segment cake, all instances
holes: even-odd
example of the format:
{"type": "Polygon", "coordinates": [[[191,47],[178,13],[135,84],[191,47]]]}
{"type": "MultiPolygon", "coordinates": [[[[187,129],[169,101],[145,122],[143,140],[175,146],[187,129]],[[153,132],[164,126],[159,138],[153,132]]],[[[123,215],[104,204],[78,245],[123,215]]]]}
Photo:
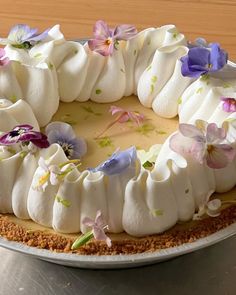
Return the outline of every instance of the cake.
{"type": "Polygon", "coordinates": [[[236,69],[228,60],[227,53],[216,43],[209,44],[202,38],[190,44],[174,25],[168,25],[158,28],[149,28],[138,33],[132,25],[121,25],[111,30],[104,21],[98,21],[94,28],[94,38],[83,44],[66,40],[57,25],[41,34],[25,25],[16,25],[6,39],[0,39],[0,43],[6,45],[0,52],[0,133],[0,214],[0,235],[35,246],[88,254],[136,253],[176,245],[196,239],[225,227],[236,220],[233,191],[236,182],[236,69]],[[76,239],[81,231],[83,236],[76,239]]]}

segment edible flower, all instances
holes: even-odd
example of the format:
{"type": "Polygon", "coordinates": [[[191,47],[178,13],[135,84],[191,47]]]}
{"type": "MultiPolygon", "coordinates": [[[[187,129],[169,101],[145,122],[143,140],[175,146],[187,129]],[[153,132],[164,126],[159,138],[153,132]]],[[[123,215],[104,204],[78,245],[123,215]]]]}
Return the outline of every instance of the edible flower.
{"type": "Polygon", "coordinates": [[[52,184],[50,185],[56,185],[59,183],[57,177],[60,173],[60,170],[58,166],[56,165],[48,165],[45,160],[41,157],[40,158],[38,162],[39,167],[43,170],[43,175],[39,178],[38,183],[38,185],[34,188],[40,191],[45,191],[46,187],[47,187],[49,182],[52,184]]]}
{"type": "Polygon", "coordinates": [[[130,120],[139,126],[142,125],[145,119],[145,116],[142,114],[138,112],[127,110],[120,107],[115,106],[111,106],[109,112],[110,112],[112,116],[117,115],[118,115],[116,119],[107,126],[96,138],[97,139],[100,137],[108,130],[114,125],[117,123],[124,123],[129,121],[130,120]]]}
{"type": "Polygon", "coordinates": [[[10,61],[8,57],[5,57],[6,53],[4,49],[2,48],[0,48],[0,66],[4,66],[8,64],[9,64],[10,61]]]}
{"type": "Polygon", "coordinates": [[[137,156],[140,161],[142,166],[145,168],[151,168],[155,163],[158,155],[162,146],[161,144],[156,144],[152,146],[151,146],[149,150],[148,151],[142,150],[137,150],[137,156]]]}
{"type": "Polygon", "coordinates": [[[48,138],[48,140],[50,144],[54,143],[58,143],[62,148],[64,152],[68,159],[80,159],[86,154],[87,150],[87,145],[84,139],[82,138],[76,137],[76,135],[73,130],[73,129],[69,124],[61,122],[52,122],[47,126],[45,131],[48,138]]]}
{"type": "Polygon", "coordinates": [[[131,165],[134,164],[137,158],[136,147],[132,147],[124,151],[116,151],[111,157],[101,164],[95,168],[91,169],[89,171],[96,172],[100,171],[107,175],[112,175],[119,174],[121,173],[131,165]]]}
{"type": "Polygon", "coordinates": [[[214,199],[207,202],[206,203],[206,204],[200,206],[198,212],[193,216],[193,220],[199,220],[203,217],[202,216],[206,214],[207,215],[211,217],[216,217],[220,215],[220,213],[222,205],[222,201],[219,199],[214,199]]]}
{"type": "Polygon", "coordinates": [[[188,54],[180,59],[182,63],[181,71],[183,76],[189,76],[187,77],[197,78],[208,73],[216,72],[223,68],[227,62],[228,57],[226,52],[220,48],[219,44],[215,43],[211,43],[209,48],[201,47],[194,47],[189,49],[188,54]]]}
{"type": "Polygon", "coordinates": [[[9,34],[7,38],[1,38],[0,40],[0,44],[2,45],[6,45],[8,44],[16,48],[29,49],[38,43],[44,40],[48,35],[49,28],[43,32],[44,33],[38,34],[38,29],[31,28],[27,25],[23,24],[18,24],[11,29],[9,34]]]}
{"type": "Polygon", "coordinates": [[[170,139],[170,148],[174,151],[182,155],[189,154],[197,161],[202,164],[206,162],[209,167],[214,169],[218,169],[226,167],[234,158],[236,154],[236,150],[230,145],[225,143],[227,133],[224,128],[218,128],[216,124],[214,123],[207,124],[207,122],[198,119],[196,126],[189,124],[179,124],[179,132],[173,135],[170,139]]]}
{"type": "Polygon", "coordinates": [[[235,98],[225,97],[221,97],[221,101],[223,102],[222,107],[224,111],[229,113],[234,112],[236,112],[236,100],[235,98]]]}
{"type": "Polygon", "coordinates": [[[47,163],[44,158],[40,157],[38,163],[39,167],[41,168],[43,173],[42,174],[39,178],[37,183],[33,188],[36,190],[41,191],[45,191],[45,190],[49,183],[54,186],[59,184],[59,182],[63,180],[66,175],[74,169],[75,169],[79,166],[78,162],[80,161],[76,160],[71,160],[66,162],[59,165],[52,164],[52,165],[47,164],[47,163]],[[71,166],[71,165],[67,168],[63,170],[64,167],[70,164],[78,164],[71,166]]]}
{"type": "Polygon", "coordinates": [[[204,38],[198,37],[200,38],[196,38],[194,42],[189,41],[187,45],[189,49],[190,48],[199,47],[210,48],[208,47],[212,44],[207,43],[207,42],[204,38]]]}
{"type": "Polygon", "coordinates": [[[113,29],[109,28],[107,24],[104,21],[100,20],[95,23],[94,30],[93,29],[94,35],[94,39],[89,40],[88,43],[90,50],[94,51],[104,56],[108,56],[112,54],[115,48],[116,50],[120,40],[128,40],[132,38],[137,34],[137,30],[134,26],[125,24],[117,26],[113,29]]]}
{"type": "Polygon", "coordinates": [[[37,131],[33,131],[33,127],[30,125],[25,124],[23,125],[19,125],[14,128],[9,132],[4,134],[5,135],[0,136],[0,144],[3,145],[12,145],[18,143],[27,144],[30,142],[34,144],[36,146],[40,148],[46,148],[50,145],[47,139],[47,136],[42,133],[37,131]]]}
{"type": "Polygon", "coordinates": [[[111,239],[105,234],[105,230],[108,229],[108,225],[104,222],[101,211],[99,209],[96,214],[95,221],[88,217],[85,217],[82,221],[83,224],[88,227],[93,228],[85,234],[81,236],[77,239],[75,241],[73,244],[71,249],[74,250],[78,249],[81,246],[87,243],[90,239],[94,237],[97,240],[101,241],[105,241],[108,247],[111,247],[112,243],[111,244],[111,239]]]}

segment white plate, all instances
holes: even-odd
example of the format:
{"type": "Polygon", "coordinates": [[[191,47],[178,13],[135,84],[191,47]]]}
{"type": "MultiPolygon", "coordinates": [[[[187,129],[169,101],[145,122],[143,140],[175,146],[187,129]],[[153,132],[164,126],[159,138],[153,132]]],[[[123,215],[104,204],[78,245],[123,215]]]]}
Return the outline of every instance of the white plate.
{"type": "Polygon", "coordinates": [[[68,266],[93,269],[104,269],[127,268],[139,266],[156,263],[163,261],[198,250],[210,246],[223,240],[235,234],[236,234],[236,222],[226,228],[215,233],[205,238],[200,239],[192,243],[187,243],[180,246],[161,250],[152,253],[148,253],[128,255],[120,255],[104,256],[86,255],[70,254],[58,253],[47,250],[40,249],[24,245],[25,244],[9,241],[1,237],[0,238],[0,246],[10,250],[12,250],[54,263],[68,266]]]}

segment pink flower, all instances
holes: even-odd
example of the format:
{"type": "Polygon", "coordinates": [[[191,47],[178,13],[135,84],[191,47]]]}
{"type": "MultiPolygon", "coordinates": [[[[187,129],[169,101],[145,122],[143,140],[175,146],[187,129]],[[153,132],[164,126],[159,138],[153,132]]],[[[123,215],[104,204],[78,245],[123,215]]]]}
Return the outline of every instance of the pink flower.
{"type": "Polygon", "coordinates": [[[145,118],[146,117],[142,114],[138,112],[127,110],[124,109],[116,106],[111,106],[109,112],[111,112],[112,116],[116,115],[117,113],[118,117],[115,120],[108,125],[96,138],[97,138],[101,137],[104,133],[114,125],[117,123],[124,123],[130,120],[137,124],[139,126],[144,122],[145,118]]]}
{"type": "Polygon", "coordinates": [[[223,102],[222,106],[224,111],[227,112],[236,112],[236,100],[235,98],[225,97],[221,97],[221,99],[223,102]]]}
{"type": "Polygon", "coordinates": [[[4,66],[8,64],[9,64],[10,61],[8,57],[5,57],[6,53],[4,49],[2,48],[0,48],[0,66],[4,66]]]}
{"type": "Polygon", "coordinates": [[[193,158],[197,161],[202,164],[206,163],[210,168],[217,169],[223,168],[227,166],[234,158],[236,154],[236,150],[230,145],[225,143],[226,135],[226,130],[223,128],[218,128],[215,123],[206,124],[208,123],[203,121],[198,120],[196,126],[189,124],[179,124],[179,132],[173,135],[170,139],[170,148],[174,151],[182,155],[191,154],[193,158]]]}
{"type": "Polygon", "coordinates": [[[119,123],[123,123],[128,121],[130,120],[134,122],[139,126],[143,123],[144,119],[145,119],[143,114],[138,113],[138,112],[126,110],[122,108],[115,106],[111,106],[109,111],[110,111],[112,115],[120,114],[119,118],[118,116],[118,121],[119,123]]]}
{"type": "Polygon", "coordinates": [[[94,39],[92,39],[88,41],[88,45],[91,50],[96,52],[104,56],[108,56],[113,54],[114,49],[117,49],[117,45],[118,45],[120,40],[128,40],[135,36],[137,33],[136,27],[129,25],[126,24],[118,26],[113,29],[110,29],[104,21],[100,20],[98,21],[97,21],[94,27],[94,39]]]}
{"type": "Polygon", "coordinates": [[[88,217],[85,217],[82,221],[82,222],[84,225],[89,227],[92,228],[92,232],[94,237],[96,240],[105,241],[109,248],[110,246],[111,248],[111,239],[106,235],[104,230],[109,227],[104,223],[102,216],[102,214],[100,210],[98,210],[96,216],[95,221],[88,217]]]}

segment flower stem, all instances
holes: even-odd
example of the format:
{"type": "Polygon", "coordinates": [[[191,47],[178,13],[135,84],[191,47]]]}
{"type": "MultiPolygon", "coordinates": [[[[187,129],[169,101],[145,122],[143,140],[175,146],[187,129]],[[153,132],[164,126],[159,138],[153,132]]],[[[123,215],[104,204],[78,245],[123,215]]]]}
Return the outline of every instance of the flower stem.
{"type": "Polygon", "coordinates": [[[93,233],[92,231],[88,231],[86,234],[82,235],[76,239],[74,243],[72,245],[71,249],[74,250],[75,250],[87,243],[92,237],[93,239],[93,233]]]}
{"type": "Polygon", "coordinates": [[[95,137],[95,139],[99,139],[102,135],[114,125],[118,122],[120,122],[118,121],[122,118],[123,114],[123,112],[121,115],[117,117],[114,121],[109,124],[108,125],[99,135],[95,137]]]}

